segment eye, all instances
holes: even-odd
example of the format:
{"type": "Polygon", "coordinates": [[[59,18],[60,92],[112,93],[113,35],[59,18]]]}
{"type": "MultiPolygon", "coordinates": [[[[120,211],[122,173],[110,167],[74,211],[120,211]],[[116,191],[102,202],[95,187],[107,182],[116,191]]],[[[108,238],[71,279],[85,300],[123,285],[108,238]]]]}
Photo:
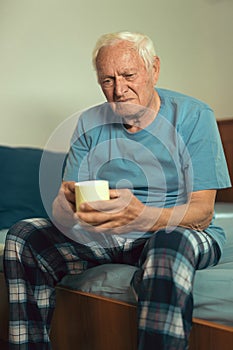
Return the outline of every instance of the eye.
{"type": "Polygon", "coordinates": [[[113,86],[114,82],[114,79],[112,78],[108,78],[110,77],[106,78],[101,81],[101,85],[104,87],[109,87],[113,86]]]}
{"type": "Polygon", "coordinates": [[[136,73],[132,73],[128,74],[125,74],[124,76],[126,80],[131,81],[135,79],[136,77],[136,73]]]}

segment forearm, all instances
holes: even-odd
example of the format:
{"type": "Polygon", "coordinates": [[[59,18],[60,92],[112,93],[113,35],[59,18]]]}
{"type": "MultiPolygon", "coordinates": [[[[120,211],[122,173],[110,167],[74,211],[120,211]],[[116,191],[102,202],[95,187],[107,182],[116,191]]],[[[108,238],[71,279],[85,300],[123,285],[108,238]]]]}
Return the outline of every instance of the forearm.
{"type": "Polygon", "coordinates": [[[212,190],[202,191],[192,193],[189,200],[186,204],[170,208],[155,208],[151,207],[146,209],[146,216],[148,216],[148,221],[152,224],[149,231],[155,231],[167,228],[176,226],[180,226],[200,231],[208,227],[210,223],[213,216],[216,191],[212,190]],[[150,219],[154,217],[154,222],[150,219]]]}
{"type": "Polygon", "coordinates": [[[111,201],[101,201],[95,202],[95,208],[89,203],[84,203],[80,206],[79,211],[75,214],[85,228],[89,230],[93,228],[101,231],[105,229],[109,232],[116,234],[122,234],[135,231],[142,232],[150,231],[154,232],[159,230],[176,226],[181,226],[198,230],[202,230],[208,227],[213,215],[215,197],[216,191],[212,190],[194,192],[190,195],[190,199],[187,204],[170,208],[162,208],[146,206],[135,197],[130,190],[122,189],[124,190],[110,190],[111,201]]]}

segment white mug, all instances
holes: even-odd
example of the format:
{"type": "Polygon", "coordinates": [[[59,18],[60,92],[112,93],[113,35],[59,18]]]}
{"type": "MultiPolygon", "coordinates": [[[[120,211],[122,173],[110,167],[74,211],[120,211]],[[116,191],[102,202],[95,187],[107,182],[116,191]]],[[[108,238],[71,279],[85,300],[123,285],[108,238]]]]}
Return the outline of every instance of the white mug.
{"type": "Polygon", "coordinates": [[[87,181],[77,182],[75,184],[75,195],[76,207],[78,211],[78,209],[81,203],[86,202],[90,202],[102,200],[109,200],[109,182],[106,180],[89,180],[91,181],[87,181]]]}

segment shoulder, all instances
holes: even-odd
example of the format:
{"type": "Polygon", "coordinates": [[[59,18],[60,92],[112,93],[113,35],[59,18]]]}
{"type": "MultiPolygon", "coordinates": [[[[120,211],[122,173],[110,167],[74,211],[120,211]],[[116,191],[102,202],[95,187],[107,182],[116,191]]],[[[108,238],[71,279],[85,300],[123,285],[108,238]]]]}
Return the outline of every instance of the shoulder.
{"type": "Polygon", "coordinates": [[[211,109],[209,105],[203,101],[200,100],[194,97],[179,92],[166,89],[165,89],[160,88],[156,89],[161,99],[161,102],[166,104],[170,104],[174,106],[179,106],[184,108],[188,108],[205,109],[211,109]]]}
{"type": "Polygon", "coordinates": [[[187,128],[191,130],[198,124],[202,127],[206,127],[209,124],[215,124],[216,122],[215,116],[213,111],[211,107],[206,103],[198,99],[184,94],[179,92],[163,89],[156,89],[159,95],[161,100],[161,112],[165,118],[169,120],[177,130],[186,130],[187,128]]]}

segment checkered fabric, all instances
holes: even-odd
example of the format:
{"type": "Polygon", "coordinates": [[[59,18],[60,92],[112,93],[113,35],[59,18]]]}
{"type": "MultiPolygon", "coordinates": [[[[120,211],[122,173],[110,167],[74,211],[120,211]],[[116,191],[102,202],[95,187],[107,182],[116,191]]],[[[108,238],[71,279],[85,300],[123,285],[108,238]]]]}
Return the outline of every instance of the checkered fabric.
{"type": "Polygon", "coordinates": [[[4,266],[9,292],[10,315],[9,328],[9,334],[10,350],[47,350],[52,348],[49,339],[50,326],[55,303],[55,286],[65,275],[82,273],[86,269],[103,263],[122,263],[140,266],[132,282],[138,296],[138,326],[139,330],[138,345],[138,350],[171,349],[181,350],[186,349],[191,326],[193,304],[192,299],[192,288],[195,271],[217,263],[220,253],[217,245],[207,234],[180,228],[176,229],[169,233],[162,231],[154,233],[149,239],[141,238],[135,241],[121,240],[121,245],[103,247],[98,243],[90,247],[74,242],[62,234],[50,221],[43,219],[23,220],[12,227],[8,233],[5,247],[4,266]]]}

